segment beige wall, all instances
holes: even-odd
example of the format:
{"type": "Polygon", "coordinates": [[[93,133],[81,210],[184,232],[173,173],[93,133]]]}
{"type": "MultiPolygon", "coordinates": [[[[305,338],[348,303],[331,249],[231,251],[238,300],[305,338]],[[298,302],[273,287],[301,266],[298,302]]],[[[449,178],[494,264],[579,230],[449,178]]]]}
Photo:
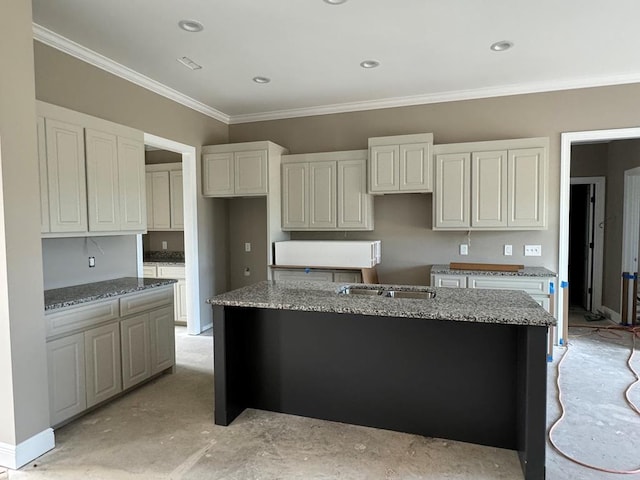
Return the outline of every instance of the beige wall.
{"type": "Polygon", "coordinates": [[[608,141],[603,143],[593,143],[589,144],[573,145],[571,149],[571,154],[570,177],[584,177],[607,176],[608,141]]]}
{"type": "Polygon", "coordinates": [[[31,3],[23,0],[7,0],[0,3],[0,64],[3,68],[0,77],[0,448],[0,458],[9,456],[18,444],[49,428],[49,416],[45,341],[42,262],[41,258],[39,190],[35,124],[35,98],[33,66],[31,3]]]}
{"type": "Polygon", "coordinates": [[[184,232],[180,231],[152,231],[147,234],[143,235],[143,248],[144,252],[151,251],[162,251],[162,242],[167,241],[167,251],[174,252],[184,252],[184,232]]]}
{"type": "Polygon", "coordinates": [[[266,235],[267,229],[267,216],[266,197],[257,197],[255,198],[236,198],[228,200],[229,216],[229,224],[228,228],[229,238],[229,263],[230,289],[238,288],[267,279],[266,235]],[[246,242],[251,243],[251,252],[245,252],[244,247],[246,242]],[[244,276],[245,268],[250,268],[250,276],[244,276]]]}
{"type": "Polygon", "coordinates": [[[163,150],[153,150],[151,151],[145,151],[145,165],[154,164],[177,163],[182,162],[182,155],[177,153],[163,150]]]}
{"type": "MultiPolygon", "coordinates": [[[[575,90],[454,102],[231,125],[230,142],[268,139],[289,148],[291,153],[300,153],[367,148],[367,137],[424,132],[433,132],[436,144],[457,142],[545,136],[550,137],[550,151],[548,193],[548,230],[541,232],[526,232],[503,234],[484,232],[472,232],[470,256],[457,257],[457,243],[462,243],[465,237],[462,233],[432,232],[431,223],[418,225],[425,217],[430,218],[430,194],[422,198],[385,196],[375,201],[375,232],[366,235],[383,241],[383,263],[380,268],[382,281],[414,283],[424,283],[425,265],[461,260],[537,264],[557,271],[558,255],[560,136],[561,132],[635,126],[640,124],[640,84],[629,85],[575,90]],[[542,244],[543,258],[523,257],[521,252],[525,243],[542,244]],[[513,244],[514,257],[501,256],[503,242],[513,244]],[[411,223],[398,225],[397,215],[412,217],[411,223]],[[403,233],[400,238],[395,227],[399,227],[403,233]]],[[[318,234],[296,235],[307,238],[326,236],[318,234]]],[[[364,234],[347,234],[354,238],[364,234]]]]}
{"type": "Polygon", "coordinates": [[[200,146],[209,144],[228,143],[228,126],[220,122],[70,56],[36,41],[34,45],[36,86],[36,97],[40,100],[65,107],[134,128],[142,131],[185,144],[197,147],[196,158],[198,185],[198,211],[199,277],[200,281],[202,324],[211,323],[211,311],[203,300],[217,293],[226,290],[228,274],[225,250],[226,238],[227,211],[218,207],[213,200],[204,198],[200,194],[200,146]]]}

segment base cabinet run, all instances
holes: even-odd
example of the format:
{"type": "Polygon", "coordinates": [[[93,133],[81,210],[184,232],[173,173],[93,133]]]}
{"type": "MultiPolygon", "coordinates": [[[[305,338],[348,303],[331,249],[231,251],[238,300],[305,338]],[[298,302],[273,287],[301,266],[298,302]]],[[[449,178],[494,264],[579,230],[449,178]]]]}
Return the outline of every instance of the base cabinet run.
{"type": "Polygon", "coordinates": [[[171,367],[175,364],[175,346],[173,314],[173,286],[168,286],[104,301],[93,302],[54,311],[46,315],[48,340],[47,347],[50,406],[50,422],[53,427],[58,425],[171,367]],[[136,315],[128,315],[128,305],[135,305],[136,315]]]}

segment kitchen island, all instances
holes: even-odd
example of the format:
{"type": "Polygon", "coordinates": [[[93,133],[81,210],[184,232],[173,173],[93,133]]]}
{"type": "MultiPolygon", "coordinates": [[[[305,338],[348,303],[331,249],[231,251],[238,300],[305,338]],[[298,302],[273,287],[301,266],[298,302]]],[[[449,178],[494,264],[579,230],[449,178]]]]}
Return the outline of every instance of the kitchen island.
{"type": "Polygon", "coordinates": [[[544,478],[546,419],[546,333],[555,320],[524,292],[516,291],[363,285],[359,288],[380,289],[381,295],[348,295],[340,292],[341,284],[312,282],[263,282],[211,298],[214,314],[215,424],[228,425],[246,408],[254,408],[518,450],[526,480],[544,478]],[[434,299],[388,298],[385,291],[397,289],[435,293],[434,299]]]}

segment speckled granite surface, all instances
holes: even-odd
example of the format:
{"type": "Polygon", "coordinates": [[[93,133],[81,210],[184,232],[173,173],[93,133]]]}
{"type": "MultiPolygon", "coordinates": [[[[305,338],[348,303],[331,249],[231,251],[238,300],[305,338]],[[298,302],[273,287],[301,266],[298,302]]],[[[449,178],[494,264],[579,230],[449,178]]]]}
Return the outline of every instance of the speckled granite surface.
{"type": "Polygon", "coordinates": [[[93,301],[113,297],[147,289],[173,284],[177,281],[172,279],[140,278],[136,277],[125,277],[117,279],[91,283],[68,287],[46,290],[44,291],[45,305],[45,311],[52,310],[93,301]]]}
{"type": "Polygon", "coordinates": [[[180,266],[184,267],[186,263],[182,262],[162,261],[145,261],[144,260],[143,265],[148,266],[180,266]]]}
{"type": "Polygon", "coordinates": [[[184,264],[185,261],[184,252],[180,251],[179,252],[171,251],[149,251],[144,253],[143,260],[144,262],[163,263],[171,264],[180,263],[184,264]]]}
{"type": "Polygon", "coordinates": [[[210,304],[216,305],[340,313],[349,313],[367,315],[447,320],[456,321],[537,326],[555,325],[555,319],[524,292],[508,290],[468,289],[383,285],[361,285],[361,287],[375,289],[380,288],[425,291],[433,291],[437,295],[432,299],[389,298],[382,296],[342,295],[337,292],[344,284],[326,282],[278,281],[266,281],[219,295],[208,300],[210,304]]]}
{"type": "Polygon", "coordinates": [[[514,276],[547,277],[553,277],[557,274],[543,267],[526,267],[522,270],[515,272],[489,271],[469,270],[458,270],[449,268],[449,265],[433,265],[431,268],[431,274],[470,275],[501,276],[514,276]]]}

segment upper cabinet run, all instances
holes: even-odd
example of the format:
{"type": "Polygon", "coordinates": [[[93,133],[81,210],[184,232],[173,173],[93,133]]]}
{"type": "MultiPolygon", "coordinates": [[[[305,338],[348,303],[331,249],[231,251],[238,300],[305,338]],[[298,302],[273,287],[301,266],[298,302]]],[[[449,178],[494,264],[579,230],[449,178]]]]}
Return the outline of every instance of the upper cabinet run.
{"type": "Polygon", "coordinates": [[[291,155],[283,156],[282,161],[282,230],[373,230],[373,197],[366,193],[366,150],[350,151],[291,155]]]}
{"type": "Polygon", "coordinates": [[[40,171],[41,217],[41,231],[46,237],[101,234],[118,235],[144,232],[146,228],[143,134],[136,130],[42,102],[37,102],[38,116],[37,130],[40,171]]]}
{"type": "Polygon", "coordinates": [[[442,145],[435,146],[435,175],[436,181],[433,208],[434,229],[447,230],[534,230],[546,228],[546,186],[549,138],[531,138],[511,140],[442,145]]]}
{"type": "Polygon", "coordinates": [[[148,231],[159,231],[184,230],[182,163],[177,163],[146,165],[146,193],[147,225],[148,231]]]}
{"type": "Polygon", "coordinates": [[[433,170],[432,159],[433,133],[369,138],[368,177],[368,192],[372,194],[405,193],[421,193],[433,191],[433,170]]]}
{"type": "Polygon", "coordinates": [[[269,167],[270,157],[282,155],[286,150],[270,142],[251,142],[246,143],[206,146],[202,148],[203,195],[209,197],[267,196],[269,189],[269,167]]]}

